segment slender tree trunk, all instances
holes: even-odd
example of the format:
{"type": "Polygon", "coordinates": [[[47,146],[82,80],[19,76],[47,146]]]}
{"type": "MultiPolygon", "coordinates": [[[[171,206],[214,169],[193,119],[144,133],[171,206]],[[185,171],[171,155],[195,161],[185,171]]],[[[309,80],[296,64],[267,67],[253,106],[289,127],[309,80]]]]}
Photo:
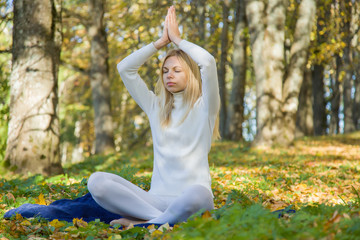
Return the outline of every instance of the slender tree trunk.
{"type": "Polygon", "coordinates": [[[197,2],[196,0],[196,5],[199,18],[199,24],[198,31],[200,42],[203,43],[205,42],[205,37],[206,21],[206,0],[198,0],[197,2]]]}
{"type": "Polygon", "coordinates": [[[23,173],[39,173],[45,175],[52,175],[63,173],[60,161],[59,144],[59,125],[57,113],[58,100],[57,93],[57,83],[61,41],[61,0],[17,0],[13,2],[14,8],[13,47],[12,71],[10,79],[10,119],[8,133],[6,156],[6,163],[13,170],[23,173]]]}
{"type": "Polygon", "coordinates": [[[257,120],[256,123],[257,127],[256,128],[258,132],[261,127],[261,123],[263,122],[259,120],[261,112],[259,110],[259,100],[263,93],[265,77],[266,77],[264,69],[265,69],[265,60],[263,56],[263,51],[264,37],[265,27],[264,23],[265,13],[265,5],[263,1],[259,0],[246,0],[246,13],[249,30],[250,36],[250,42],[252,54],[256,85],[256,106],[257,104],[256,111],[257,120]]]}
{"type": "Polygon", "coordinates": [[[352,7],[351,0],[343,1],[339,4],[345,13],[344,20],[344,31],[345,41],[344,41],[346,45],[343,51],[343,68],[345,75],[343,81],[343,89],[344,111],[344,133],[355,131],[355,127],[352,114],[353,108],[353,101],[351,95],[353,85],[352,83],[353,69],[351,59],[351,43],[352,35],[350,30],[351,18],[351,9],[352,7]]]}
{"type": "Polygon", "coordinates": [[[314,21],[316,10],[315,0],[302,0],[299,7],[299,18],[297,19],[293,43],[290,50],[290,62],[288,66],[288,74],[285,80],[283,88],[283,105],[282,109],[284,116],[284,120],[282,121],[283,129],[280,134],[281,138],[276,141],[288,146],[295,138],[296,116],[299,104],[298,100],[300,90],[303,80],[306,64],[308,60],[308,51],[310,44],[310,37],[314,21]]]}
{"type": "Polygon", "coordinates": [[[242,124],[244,120],[244,104],[245,88],[246,80],[247,58],[246,50],[247,46],[247,39],[245,31],[246,26],[245,3],[243,0],[237,0],[236,3],[235,30],[234,35],[233,70],[233,77],[231,97],[230,99],[227,120],[227,124],[226,135],[229,139],[238,141],[242,139],[242,124]]]}
{"type": "Polygon", "coordinates": [[[354,85],[355,90],[355,94],[353,108],[353,114],[355,126],[357,130],[360,130],[360,55],[358,51],[357,50],[355,57],[356,55],[357,61],[356,74],[354,85]]]}
{"type": "MultiPolygon", "coordinates": [[[[324,67],[322,63],[315,63],[312,68],[312,81],[313,99],[314,135],[319,136],[317,135],[322,135],[326,134],[326,126],[327,128],[326,119],[326,106],[324,86],[324,67]]],[[[324,10],[319,9],[320,13],[317,19],[317,29],[316,33],[317,35],[315,44],[319,45],[324,44],[326,40],[324,35],[319,33],[324,30],[324,26],[323,22],[327,21],[325,18],[329,11],[330,10],[322,9],[324,10]]]]}
{"type": "Polygon", "coordinates": [[[221,136],[225,136],[227,112],[226,97],[227,99],[226,80],[226,66],[227,62],[228,42],[228,25],[229,7],[230,3],[229,0],[225,0],[222,2],[223,8],[223,25],[221,37],[221,51],[219,71],[218,76],[220,92],[221,107],[220,112],[220,126],[219,124],[220,132],[221,136]]]}
{"type": "Polygon", "coordinates": [[[340,123],[339,115],[340,103],[341,99],[340,86],[339,76],[340,70],[339,68],[341,64],[341,58],[337,54],[336,59],[336,68],[335,66],[336,71],[334,75],[335,75],[331,81],[332,96],[331,97],[331,116],[329,129],[329,133],[332,134],[339,134],[339,121],[340,123]]]}
{"type": "Polygon", "coordinates": [[[304,74],[304,78],[300,92],[299,97],[299,105],[297,113],[295,138],[296,137],[310,136],[313,135],[313,120],[312,97],[312,87],[311,70],[307,68],[306,67],[304,74]]]}
{"type": "Polygon", "coordinates": [[[105,154],[113,152],[114,148],[113,125],[111,113],[110,88],[110,84],[108,62],[109,55],[108,50],[107,36],[105,31],[105,27],[103,21],[105,2],[105,0],[89,0],[89,12],[92,17],[92,22],[89,28],[89,34],[91,37],[91,67],[90,74],[92,93],[93,105],[95,114],[95,153],[105,154]]]}
{"type": "MultiPolygon", "coordinates": [[[[215,35],[218,28],[218,23],[215,18],[216,14],[216,13],[215,9],[211,8],[209,12],[210,31],[210,36],[214,36],[215,35]]],[[[217,41],[213,41],[215,42],[211,42],[210,49],[210,53],[215,57],[213,58],[218,59],[218,45],[217,41]]]]}
{"type": "Polygon", "coordinates": [[[360,4],[357,0],[353,8],[352,20],[353,22],[353,36],[354,34],[353,43],[353,60],[354,58],[353,64],[355,72],[354,71],[355,77],[354,86],[355,90],[353,108],[353,113],[354,123],[357,130],[360,130],[360,38],[358,33],[360,30],[360,4]]]}
{"type": "Polygon", "coordinates": [[[324,90],[324,69],[323,65],[316,64],[313,66],[312,75],[312,82],[313,98],[313,102],[314,124],[314,135],[318,136],[319,135],[324,135],[326,132],[326,126],[327,128],[326,119],[326,104],[324,96],[325,95],[324,90]]]}

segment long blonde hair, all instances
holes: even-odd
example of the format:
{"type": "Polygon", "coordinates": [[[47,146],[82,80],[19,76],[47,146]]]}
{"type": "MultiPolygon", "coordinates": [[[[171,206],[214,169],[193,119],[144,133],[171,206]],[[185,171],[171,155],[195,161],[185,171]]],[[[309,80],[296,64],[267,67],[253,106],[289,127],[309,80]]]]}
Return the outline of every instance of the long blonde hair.
{"type": "MultiPolygon", "coordinates": [[[[160,122],[162,127],[166,127],[170,124],[171,118],[171,114],[173,107],[174,102],[174,98],[173,94],[166,89],[164,85],[164,81],[163,77],[162,70],[167,59],[173,56],[176,56],[185,72],[187,79],[187,84],[184,93],[183,104],[187,105],[187,109],[186,113],[182,119],[179,124],[181,124],[186,118],[188,114],[193,107],[196,102],[202,94],[202,82],[201,77],[200,70],[196,62],[188,55],[183,51],[179,49],[171,49],[167,54],[164,59],[162,63],[160,76],[157,82],[155,90],[160,99],[160,114],[159,112],[160,122]]],[[[215,140],[220,138],[219,129],[219,116],[217,116],[215,123],[213,134],[213,139],[215,140]]]]}

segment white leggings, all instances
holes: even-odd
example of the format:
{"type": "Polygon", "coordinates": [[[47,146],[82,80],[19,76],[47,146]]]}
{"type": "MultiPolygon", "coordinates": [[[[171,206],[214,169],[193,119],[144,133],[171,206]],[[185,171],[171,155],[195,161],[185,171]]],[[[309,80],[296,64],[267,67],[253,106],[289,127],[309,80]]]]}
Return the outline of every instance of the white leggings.
{"type": "Polygon", "coordinates": [[[90,177],[88,181],[88,189],[95,201],[106,210],[121,215],[126,218],[133,219],[149,220],[149,223],[153,223],[162,224],[166,223],[173,224],[184,221],[193,214],[201,210],[211,210],[214,208],[212,195],[206,187],[196,184],[186,189],[180,196],[172,198],[166,198],[152,194],[142,189],[121,177],[114,174],[102,172],[95,172],[90,177]]]}

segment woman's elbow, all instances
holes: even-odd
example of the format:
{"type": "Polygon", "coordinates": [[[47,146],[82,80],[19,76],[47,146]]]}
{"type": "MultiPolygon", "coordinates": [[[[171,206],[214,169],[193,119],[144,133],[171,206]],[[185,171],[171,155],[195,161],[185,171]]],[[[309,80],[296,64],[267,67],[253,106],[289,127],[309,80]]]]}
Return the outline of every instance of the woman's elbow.
{"type": "Polygon", "coordinates": [[[214,57],[210,54],[208,54],[207,58],[205,64],[204,62],[205,67],[209,67],[216,66],[216,61],[214,57]]]}
{"type": "Polygon", "coordinates": [[[123,63],[122,61],[117,64],[117,69],[120,75],[121,75],[121,74],[126,72],[127,68],[124,63],[124,61],[123,63]]]}

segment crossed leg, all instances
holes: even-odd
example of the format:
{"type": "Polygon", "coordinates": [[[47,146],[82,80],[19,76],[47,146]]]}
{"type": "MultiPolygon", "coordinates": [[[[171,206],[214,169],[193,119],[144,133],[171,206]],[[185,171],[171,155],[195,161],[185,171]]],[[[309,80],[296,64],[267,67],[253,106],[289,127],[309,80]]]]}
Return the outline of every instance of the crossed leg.
{"type": "Polygon", "coordinates": [[[114,174],[102,172],[96,172],[89,177],[88,184],[88,189],[94,199],[97,203],[108,211],[122,215],[125,219],[113,221],[112,223],[119,223],[125,225],[134,224],[142,222],[157,223],[161,224],[166,223],[172,224],[184,221],[193,214],[201,209],[208,210],[213,209],[213,199],[209,190],[203,186],[195,184],[187,189],[169,205],[168,203],[157,196],[147,192],[119,176],[114,174]]]}

